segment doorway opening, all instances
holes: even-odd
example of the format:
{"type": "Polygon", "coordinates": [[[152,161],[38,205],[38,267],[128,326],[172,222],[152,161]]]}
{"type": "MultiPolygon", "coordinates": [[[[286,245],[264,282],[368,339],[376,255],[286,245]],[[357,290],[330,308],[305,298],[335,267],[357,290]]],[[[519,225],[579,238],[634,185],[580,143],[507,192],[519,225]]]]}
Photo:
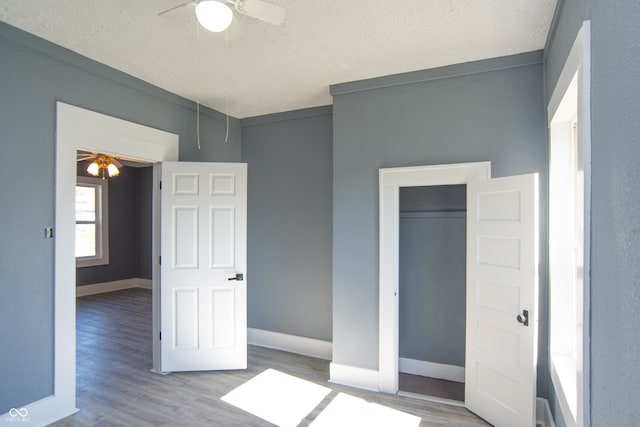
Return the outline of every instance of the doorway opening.
{"type": "MultiPolygon", "coordinates": [[[[63,103],[57,102],[56,143],[56,220],[55,227],[57,236],[75,236],[75,211],[74,207],[77,160],[77,150],[114,153],[114,155],[140,159],[153,163],[178,160],[178,135],[173,134],[63,103]]],[[[56,238],[55,243],[54,352],[54,392],[41,409],[42,414],[51,414],[51,419],[57,419],[75,412],[76,374],[76,316],[75,239],[56,238]]],[[[153,236],[153,260],[157,256],[159,231],[154,225],[153,236]]],[[[155,338],[153,351],[154,367],[158,366],[159,352],[155,338]]],[[[159,317],[154,310],[153,318],[154,330],[159,322],[159,317]]],[[[157,280],[158,274],[155,267],[153,275],[154,286],[158,286],[157,280]]]]}
{"type": "Polygon", "coordinates": [[[117,156],[118,166],[117,176],[92,177],[87,169],[95,160],[96,153],[77,150],[76,215],[76,319],[77,396],[80,409],[89,407],[91,400],[96,398],[95,376],[90,374],[96,363],[100,364],[102,372],[115,376],[122,374],[121,368],[130,368],[132,373],[149,370],[152,363],[152,336],[153,208],[153,164],[145,161],[117,156]],[[139,345],[146,351],[123,354],[123,349],[131,348],[132,336],[139,341],[139,345]]]}
{"type": "Polygon", "coordinates": [[[379,390],[393,395],[399,392],[400,353],[400,340],[399,336],[400,306],[398,296],[399,291],[400,261],[400,191],[405,188],[460,185],[466,188],[466,184],[473,181],[490,179],[491,175],[491,162],[468,163],[382,169],[380,171],[380,222],[379,323],[379,390]]]}
{"type": "Polygon", "coordinates": [[[399,378],[400,259],[400,190],[405,187],[465,185],[467,191],[465,350],[465,407],[495,425],[528,425],[536,419],[536,372],[537,360],[538,290],[537,273],[539,265],[538,224],[538,174],[491,178],[490,162],[387,169],[380,169],[380,221],[379,242],[380,254],[379,291],[379,390],[391,394],[399,393],[399,378]]]}
{"type": "Polygon", "coordinates": [[[460,404],[464,403],[464,381],[466,316],[466,184],[410,187],[400,188],[399,255],[399,394],[460,404]]]}
{"type": "Polygon", "coordinates": [[[117,176],[106,178],[93,177],[87,170],[94,161],[94,153],[83,151],[77,151],[76,216],[76,275],[77,297],[135,287],[152,289],[153,197],[153,172],[152,163],[130,158],[117,158],[121,165],[117,176]]]}

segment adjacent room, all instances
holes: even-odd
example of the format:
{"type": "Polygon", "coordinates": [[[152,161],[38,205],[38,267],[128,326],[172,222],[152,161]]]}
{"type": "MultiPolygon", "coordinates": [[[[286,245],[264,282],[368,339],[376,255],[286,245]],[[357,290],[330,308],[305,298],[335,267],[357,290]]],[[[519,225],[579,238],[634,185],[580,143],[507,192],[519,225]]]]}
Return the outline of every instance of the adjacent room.
{"type": "Polygon", "coordinates": [[[573,426],[635,425],[640,416],[637,392],[640,337],[637,326],[640,177],[639,119],[640,5],[634,0],[341,1],[241,0],[63,2],[4,0],[0,8],[0,228],[0,425],[77,426],[133,425],[424,426],[428,425],[573,426]]]}

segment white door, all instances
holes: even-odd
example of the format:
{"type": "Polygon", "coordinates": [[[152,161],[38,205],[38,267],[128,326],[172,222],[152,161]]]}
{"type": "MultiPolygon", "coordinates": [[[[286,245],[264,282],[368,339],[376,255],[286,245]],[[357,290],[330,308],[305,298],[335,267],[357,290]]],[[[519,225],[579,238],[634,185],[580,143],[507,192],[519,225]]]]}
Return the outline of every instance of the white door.
{"type": "Polygon", "coordinates": [[[538,214],[538,193],[537,174],[470,182],[467,186],[467,282],[465,401],[466,407],[497,427],[535,426],[535,412],[537,344],[538,214]]]}
{"type": "Polygon", "coordinates": [[[161,368],[162,372],[239,369],[245,369],[247,365],[246,274],[246,212],[247,164],[237,163],[164,162],[162,166],[161,215],[161,368]]]}

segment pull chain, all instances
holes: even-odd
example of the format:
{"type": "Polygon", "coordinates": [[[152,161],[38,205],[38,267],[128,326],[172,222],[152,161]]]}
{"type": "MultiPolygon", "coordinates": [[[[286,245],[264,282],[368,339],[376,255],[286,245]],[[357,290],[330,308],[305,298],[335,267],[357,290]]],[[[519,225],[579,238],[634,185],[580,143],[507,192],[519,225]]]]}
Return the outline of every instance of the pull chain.
{"type": "Polygon", "coordinates": [[[226,59],[225,76],[225,100],[226,120],[226,124],[225,143],[228,143],[229,131],[229,96],[228,92],[229,70],[229,60],[228,37],[228,28],[225,32],[225,55],[226,59]]]}

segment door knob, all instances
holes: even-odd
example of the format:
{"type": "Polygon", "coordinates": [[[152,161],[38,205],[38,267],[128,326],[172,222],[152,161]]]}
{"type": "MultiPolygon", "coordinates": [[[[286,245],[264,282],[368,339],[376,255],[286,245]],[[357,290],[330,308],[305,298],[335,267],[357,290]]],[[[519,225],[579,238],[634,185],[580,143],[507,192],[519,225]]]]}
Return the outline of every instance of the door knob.
{"type": "Polygon", "coordinates": [[[234,276],[235,277],[228,278],[229,281],[235,280],[238,281],[243,281],[244,279],[243,274],[239,273],[234,276]]]}
{"type": "Polygon", "coordinates": [[[524,310],[523,309],[522,314],[518,314],[516,318],[517,321],[525,326],[528,326],[528,310],[524,310]]]}

